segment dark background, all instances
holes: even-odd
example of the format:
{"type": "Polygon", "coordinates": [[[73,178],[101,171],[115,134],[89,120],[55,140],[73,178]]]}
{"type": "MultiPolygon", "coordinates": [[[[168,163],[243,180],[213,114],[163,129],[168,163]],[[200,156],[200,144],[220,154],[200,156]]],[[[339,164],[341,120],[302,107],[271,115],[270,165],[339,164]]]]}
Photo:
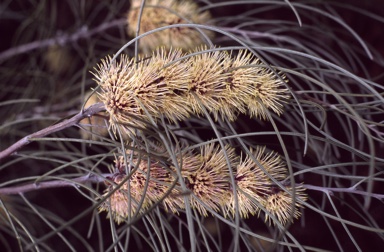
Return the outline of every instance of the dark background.
{"type": "MultiPolygon", "coordinates": [[[[73,113],[80,108],[81,103],[80,94],[94,85],[88,72],[106,54],[115,52],[124,42],[129,41],[124,27],[116,27],[86,39],[80,39],[74,42],[66,43],[57,68],[48,56],[49,50],[45,47],[15,56],[0,63],[0,102],[20,98],[39,99],[38,105],[19,104],[9,107],[0,107],[0,124],[5,124],[11,121],[36,114],[39,108],[47,108],[39,116],[54,115],[54,119],[21,123],[9,128],[0,128],[0,149],[2,150],[18,139],[73,113]],[[88,80],[79,85],[68,89],[68,86],[81,82],[84,78],[88,80]],[[57,109],[54,104],[62,104],[57,109]]],[[[90,29],[99,25],[104,21],[122,17],[129,9],[128,1],[109,5],[101,1],[84,2],[84,12],[73,9],[76,4],[69,4],[65,1],[8,1],[0,5],[0,53],[18,45],[75,32],[85,24],[90,29]]],[[[65,220],[69,220],[91,206],[75,189],[65,188],[27,193],[28,198],[36,205],[65,220]]],[[[322,230],[327,230],[324,221],[311,211],[305,211],[305,229],[301,226],[299,221],[292,226],[290,230],[299,241],[306,245],[324,248],[336,252],[337,247],[330,233],[322,230]]],[[[350,10],[336,7],[338,15],[348,24],[369,44],[380,54],[384,56],[384,44],[383,21],[379,22],[350,10]]],[[[58,166],[49,161],[34,159],[24,159],[3,167],[0,171],[0,182],[3,183],[11,179],[41,174],[58,166]]],[[[51,230],[17,197],[2,197],[0,198],[12,209],[19,213],[20,219],[25,220],[27,227],[35,230],[38,237],[51,230]]],[[[364,251],[375,251],[384,245],[383,241],[375,234],[355,228],[350,228],[364,251]]],[[[356,8],[364,9],[373,13],[379,18],[384,19],[384,4],[381,0],[364,1],[353,0],[349,1],[334,1],[341,4],[347,2],[356,8]]],[[[0,252],[17,245],[14,234],[5,228],[0,228],[0,252]],[[1,248],[5,241],[9,242],[9,247],[1,248]]],[[[37,150],[41,153],[62,150],[53,144],[34,143],[21,150],[28,155],[37,150]]],[[[375,81],[382,83],[383,66],[363,57],[363,63],[369,71],[370,76],[379,76],[375,81]]],[[[344,247],[345,251],[354,251],[354,247],[339,222],[329,221],[334,227],[340,240],[345,242],[344,247]]],[[[383,214],[384,208],[382,202],[374,200],[368,211],[375,220],[383,226],[383,214]]],[[[220,8],[213,11],[215,17],[226,15],[236,15],[250,9],[244,5],[234,8],[220,8]]],[[[88,214],[71,227],[85,238],[92,215],[88,214]]],[[[271,19],[284,17],[289,20],[295,20],[292,13],[288,8],[280,12],[266,13],[259,18],[271,19]]],[[[102,237],[93,232],[87,240],[96,250],[100,237],[107,244],[112,243],[111,236],[107,231],[102,237]]],[[[349,210],[340,198],[338,209],[345,218],[352,220],[359,219],[358,215],[349,210]]],[[[45,241],[55,251],[67,251],[59,237],[55,236],[45,241]]],[[[71,136],[79,136],[77,129],[69,129],[57,135],[62,137],[71,136]]],[[[109,230],[109,224],[103,213],[100,218],[102,229],[109,230]]],[[[81,242],[75,238],[71,241],[78,251],[85,251],[81,242]]],[[[96,147],[86,151],[91,154],[108,150],[101,147],[96,147]]],[[[230,236],[222,235],[224,242],[232,235],[223,225],[221,232],[230,236]]],[[[321,193],[310,193],[310,197],[317,202],[321,201],[321,193]]],[[[262,221],[252,218],[246,223],[263,226],[262,221]]],[[[0,163],[1,166],[15,158],[10,157],[0,163]]],[[[383,193],[383,186],[375,187],[376,192],[383,193]]],[[[81,149],[81,144],[73,144],[73,148],[81,149]]],[[[138,250],[146,251],[145,247],[138,246],[138,250]]],[[[306,182],[318,179],[309,177],[306,182]]],[[[64,230],[63,235],[72,235],[64,230]]],[[[106,167],[102,165],[100,169],[106,171],[106,167]]],[[[69,168],[60,172],[73,171],[69,168]]],[[[176,218],[169,222],[178,223],[176,218]]],[[[76,157],[75,153],[68,161],[76,157]]],[[[355,72],[360,76],[364,73],[355,72]]],[[[137,223],[139,229],[142,223],[137,223]]],[[[65,145],[66,150],[71,148],[65,145]]]]}

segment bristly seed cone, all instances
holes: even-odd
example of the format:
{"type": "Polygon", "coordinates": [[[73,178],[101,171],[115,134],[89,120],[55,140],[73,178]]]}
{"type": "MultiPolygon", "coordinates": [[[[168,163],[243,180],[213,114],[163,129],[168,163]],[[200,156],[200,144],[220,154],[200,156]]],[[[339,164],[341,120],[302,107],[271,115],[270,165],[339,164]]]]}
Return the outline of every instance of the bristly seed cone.
{"type": "MultiPolygon", "coordinates": [[[[271,221],[271,216],[275,216],[283,225],[295,218],[299,218],[300,214],[298,209],[301,205],[300,201],[306,201],[306,195],[304,190],[300,185],[296,185],[295,192],[296,201],[294,207],[292,207],[293,200],[291,195],[278,186],[270,177],[280,182],[286,178],[287,168],[279,155],[273,151],[269,152],[265,152],[265,147],[258,146],[254,151],[250,150],[253,157],[246,155],[245,159],[241,161],[237,166],[235,179],[237,188],[237,196],[238,202],[236,203],[233,195],[227,202],[224,213],[226,215],[234,216],[237,208],[241,218],[248,218],[248,214],[255,215],[259,215],[262,207],[268,211],[265,215],[265,221],[271,221]],[[252,159],[256,159],[265,170],[261,169],[257,163],[252,159]]],[[[292,194],[292,187],[288,186],[283,187],[292,194]]]]}
{"type": "MultiPolygon", "coordinates": [[[[154,30],[154,29],[170,25],[179,24],[186,24],[190,23],[195,24],[207,24],[211,18],[209,11],[199,12],[199,7],[194,1],[188,0],[181,1],[177,0],[146,0],[140,22],[140,34],[154,30]]],[[[184,50],[192,49],[204,43],[203,35],[197,29],[190,27],[178,27],[176,28],[171,28],[155,32],[140,39],[139,46],[143,52],[148,53],[160,46],[166,47],[167,49],[174,48],[180,48],[184,50]]],[[[131,8],[127,16],[127,21],[128,25],[127,32],[130,37],[135,37],[138,23],[138,19],[142,0],[133,0],[131,8]]],[[[200,29],[208,38],[212,39],[215,35],[212,31],[205,29],[200,29]]]]}
{"type": "MultiPolygon", "coordinates": [[[[252,116],[267,119],[268,108],[280,115],[283,111],[283,104],[289,98],[288,91],[283,81],[284,76],[279,77],[265,67],[260,64],[257,58],[247,51],[241,51],[233,58],[226,52],[218,50],[200,53],[194,56],[190,56],[180,61],[180,57],[186,56],[180,49],[167,51],[163,48],[159,48],[149,57],[139,57],[138,62],[122,54],[119,60],[113,61],[109,56],[100,64],[94,74],[97,82],[101,89],[99,93],[100,100],[105,104],[107,111],[110,115],[110,124],[115,133],[117,127],[121,127],[129,137],[135,136],[135,129],[145,129],[151,121],[156,122],[162,116],[172,122],[185,119],[193,115],[204,115],[204,109],[213,114],[216,120],[220,116],[231,121],[235,120],[238,114],[248,112],[252,116]]],[[[206,47],[200,47],[195,52],[205,51],[206,47]]]]}
{"type": "MultiPolygon", "coordinates": [[[[111,194],[107,200],[100,205],[99,211],[107,211],[109,217],[112,217],[117,223],[121,223],[130,216],[131,217],[138,214],[142,214],[152,206],[162,200],[162,205],[165,210],[177,213],[179,209],[182,209],[184,204],[181,197],[171,197],[181,193],[175,188],[171,188],[177,178],[173,174],[157,161],[148,161],[148,156],[144,155],[139,158],[132,159],[132,166],[128,171],[132,173],[129,178],[126,172],[124,157],[120,156],[116,161],[116,166],[119,170],[111,179],[115,184],[108,184],[108,188],[103,196],[105,196],[119,186],[121,187],[111,194]],[[166,197],[167,194],[172,194],[166,197]]],[[[127,151],[127,157],[131,152],[127,151]]]]}
{"type": "MultiPolygon", "coordinates": [[[[224,150],[218,145],[212,143],[201,147],[200,152],[196,153],[192,151],[187,152],[182,155],[179,166],[181,170],[182,178],[189,192],[182,192],[175,166],[164,167],[167,159],[170,163],[170,157],[162,156],[163,161],[148,160],[149,154],[138,155],[134,153],[131,163],[122,156],[115,161],[118,172],[110,179],[115,183],[109,184],[104,196],[112,193],[99,208],[100,211],[107,211],[109,216],[119,223],[136,214],[142,214],[155,204],[159,204],[166,211],[176,213],[185,208],[184,198],[186,194],[192,208],[196,209],[201,215],[206,216],[211,212],[221,213],[226,217],[234,217],[237,210],[242,218],[247,218],[251,215],[260,215],[261,209],[265,210],[265,222],[277,224],[272,217],[284,225],[301,215],[299,209],[306,198],[305,190],[299,184],[295,186],[294,195],[292,186],[281,184],[276,184],[271,178],[279,182],[286,180],[286,168],[279,155],[274,152],[266,152],[264,147],[257,147],[255,151],[251,150],[252,156],[247,155],[241,160],[236,154],[234,148],[226,146],[224,150]],[[230,171],[234,174],[235,185],[231,184],[230,171]],[[237,203],[233,192],[235,188],[237,199],[237,203]],[[130,163],[130,169],[126,168],[126,163],[130,163]],[[117,186],[121,186],[117,191],[113,191],[117,186]],[[264,167],[262,170],[259,164],[264,167]]],[[[131,157],[131,151],[127,151],[126,156],[131,157]]]]}
{"type": "Polygon", "coordinates": [[[220,148],[222,147],[213,145],[212,143],[201,148],[200,154],[196,155],[188,154],[183,157],[183,164],[182,175],[187,184],[187,188],[191,190],[190,202],[192,208],[196,208],[201,215],[206,216],[208,215],[207,207],[215,212],[219,212],[220,208],[231,195],[229,178],[229,169],[226,161],[225,154],[227,155],[231,166],[238,161],[233,148],[226,146],[225,151],[220,148]]]}

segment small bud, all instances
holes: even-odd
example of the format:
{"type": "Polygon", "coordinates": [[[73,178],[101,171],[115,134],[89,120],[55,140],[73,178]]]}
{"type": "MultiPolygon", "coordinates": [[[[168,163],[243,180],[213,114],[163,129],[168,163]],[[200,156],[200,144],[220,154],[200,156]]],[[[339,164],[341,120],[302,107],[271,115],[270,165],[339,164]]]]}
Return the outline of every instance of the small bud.
{"type": "MultiPolygon", "coordinates": [[[[197,4],[190,0],[181,1],[177,0],[147,0],[144,7],[140,22],[140,34],[162,27],[169,25],[194,23],[195,24],[206,24],[211,18],[209,11],[199,12],[197,4]]],[[[148,53],[160,46],[166,47],[167,49],[174,48],[180,48],[184,50],[195,48],[195,47],[204,43],[203,37],[199,31],[191,27],[180,27],[167,29],[150,34],[140,39],[139,45],[143,52],[148,53]]],[[[136,36],[136,32],[140,10],[141,0],[133,0],[131,8],[127,16],[128,27],[127,31],[128,35],[133,37],[136,36]]],[[[203,29],[199,29],[210,38],[213,38],[213,32],[203,29]]]]}

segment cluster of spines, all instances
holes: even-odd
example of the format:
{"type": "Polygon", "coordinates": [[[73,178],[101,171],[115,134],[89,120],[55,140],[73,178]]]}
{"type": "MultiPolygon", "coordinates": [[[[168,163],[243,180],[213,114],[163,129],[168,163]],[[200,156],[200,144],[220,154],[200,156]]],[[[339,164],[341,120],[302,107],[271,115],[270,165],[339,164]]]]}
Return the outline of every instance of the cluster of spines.
{"type": "Polygon", "coordinates": [[[120,187],[100,207],[100,211],[108,211],[110,216],[119,223],[131,216],[143,213],[155,204],[160,203],[166,211],[177,213],[185,207],[183,195],[188,195],[191,207],[196,209],[202,216],[207,216],[210,210],[228,217],[234,217],[237,210],[242,218],[247,218],[251,215],[258,215],[263,207],[266,211],[265,218],[266,222],[271,220],[271,216],[276,217],[283,225],[291,221],[293,217],[297,219],[300,215],[300,202],[307,199],[305,193],[301,185],[296,185],[294,194],[291,186],[282,187],[274,183],[270,177],[282,182],[287,176],[285,166],[279,155],[274,152],[266,152],[264,147],[258,147],[252,152],[252,156],[246,155],[244,159],[240,158],[232,147],[227,146],[223,149],[218,145],[210,144],[202,147],[199,153],[191,152],[184,153],[180,161],[181,173],[189,193],[183,192],[177,178],[176,167],[166,167],[162,162],[150,160],[145,154],[139,158],[134,155],[131,163],[137,167],[127,179],[125,161],[122,156],[115,161],[118,168],[117,175],[112,178],[114,183],[109,184],[105,196],[115,188],[120,187]],[[229,168],[233,171],[235,186],[231,182],[229,168]],[[264,167],[265,172],[258,166],[257,162],[264,167]],[[119,184],[123,179],[127,181],[123,185],[119,184]],[[295,206],[291,205],[295,196],[295,206]],[[237,200],[235,200],[234,191],[236,192],[237,200]],[[138,202],[142,203],[139,208],[138,202]]]}
{"type": "MultiPolygon", "coordinates": [[[[188,0],[181,1],[177,0],[146,0],[140,22],[140,34],[151,31],[164,26],[178,24],[186,24],[190,23],[197,24],[207,24],[211,18],[209,11],[199,12],[199,7],[195,2],[188,0]]],[[[203,32],[209,38],[213,38],[213,32],[206,30],[200,30],[190,27],[179,27],[175,28],[170,28],[155,32],[140,39],[139,47],[140,47],[142,51],[147,53],[160,46],[164,46],[168,48],[174,47],[181,48],[184,50],[192,49],[199,45],[203,44],[203,35],[199,32],[203,32]]],[[[140,8],[142,0],[132,0],[131,9],[128,13],[127,17],[128,27],[127,31],[130,36],[135,37],[138,23],[140,8]]]]}
{"type": "Polygon", "coordinates": [[[165,196],[169,193],[177,193],[176,189],[172,189],[171,185],[174,183],[177,178],[172,172],[166,171],[166,167],[157,161],[154,162],[139,158],[134,158],[127,169],[124,157],[120,156],[116,161],[117,174],[110,178],[114,184],[107,182],[108,186],[107,192],[110,192],[118,186],[117,190],[110,195],[104,204],[100,205],[100,210],[109,211],[109,214],[114,218],[117,223],[124,221],[129,216],[134,216],[139,213],[146,211],[157,202],[161,201],[166,211],[177,212],[177,208],[182,204],[182,198],[178,197],[165,196]],[[129,180],[128,177],[127,172],[129,175],[129,180]]]}
{"type": "Polygon", "coordinates": [[[208,50],[204,48],[198,48],[193,55],[187,55],[179,49],[167,51],[163,48],[159,48],[149,57],[139,57],[138,60],[130,59],[125,55],[121,55],[119,60],[113,60],[109,57],[101,62],[94,74],[97,82],[101,89],[99,93],[100,99],[104,103],[109,114],[112,127],[122,125],[129,137],[134,135],[134,128],[145,129],[150,119],[157,120],[163,116],[172,122],[185,119],[193,115],[204,115],[205,110],[214,115],[215,120],[219,117],[226,118],[233,122],[240,113],[247,113],[251,116],[267,119],[268,108],[278,114],[282,114],[284,101],[289,98],[283,75],[278,76],[268,68],[262,65],[259,60],[248,51],[242,50],[236,56],[232,57],[231,53],[215,48],[208,50]]]}

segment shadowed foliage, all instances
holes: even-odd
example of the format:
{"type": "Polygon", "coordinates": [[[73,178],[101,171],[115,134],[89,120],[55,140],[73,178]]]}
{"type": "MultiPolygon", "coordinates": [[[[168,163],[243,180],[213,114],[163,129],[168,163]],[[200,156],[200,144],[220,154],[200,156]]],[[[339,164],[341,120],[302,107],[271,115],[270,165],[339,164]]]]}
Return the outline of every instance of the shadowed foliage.
{"type": "Polygon", "coordinates": [[[351,1],[347,4],[335,1],[272,1],[166,0],[66,1],[6,0],[0,3],[0,86],[0,251],[327,251],[371,251],[384,245],[383,192],[384,142],[382,114],[384,110],[382,30],[384,11],[380,1],[351,1]]]}

